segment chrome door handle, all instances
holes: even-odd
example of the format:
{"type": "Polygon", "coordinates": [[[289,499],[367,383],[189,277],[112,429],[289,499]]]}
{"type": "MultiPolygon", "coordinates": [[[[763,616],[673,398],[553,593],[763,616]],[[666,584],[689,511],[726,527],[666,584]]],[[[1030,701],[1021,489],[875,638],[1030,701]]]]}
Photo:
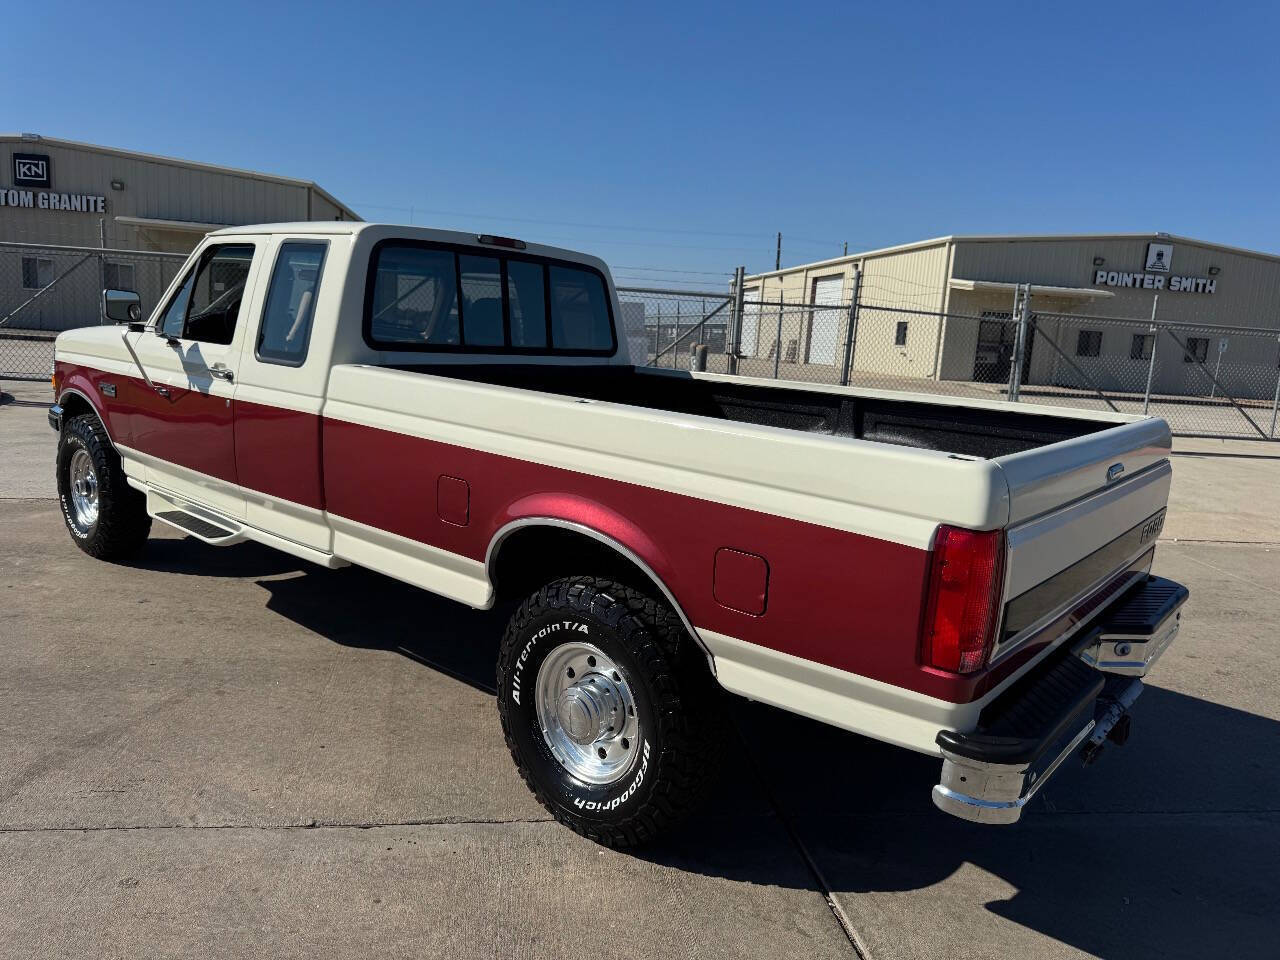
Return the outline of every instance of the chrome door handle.
{"type": "Polygon", "coordinates": [[[229,382],[233,382],[233,372],[221,364],[216,364],[209,368],[209,372],[214,377],[229,382]]]}

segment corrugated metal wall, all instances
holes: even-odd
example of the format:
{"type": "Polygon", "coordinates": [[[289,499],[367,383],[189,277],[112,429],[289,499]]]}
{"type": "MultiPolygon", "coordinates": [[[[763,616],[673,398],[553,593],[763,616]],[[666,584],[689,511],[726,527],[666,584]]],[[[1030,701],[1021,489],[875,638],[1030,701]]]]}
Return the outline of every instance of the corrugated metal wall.
{"type": "Polygon", "coordinates": [[[104,218],[109,246],[187,252],[195,245],[200,236],[119,224],[115,217],[124,216],[233,225],[254,223],[336,218],[340,210],[316,192],[312,197],[312,217],[308,217],[308,185],[266,180],[249,174],[227,173],[44,141],[29,141],[8,138],[0,144],[0,185],[12,185],[12,152],[49,155],[52,165],[52,192],[86,194],[106,197],[106,214],[0,207],[0,240],[97,246],[99,239],[99,220],[104,218]],[[123,189],[113,190],[112,180],[123,182],[123,189]]]}
{"type": "MultiPolygon", "coordinates": [[[[52,185],[48,188],[23,187],[14,189],[105,197],[105,213],[0,206],[0,241],[97,247],[104,231],[107,248],[188,253],[203,238],[201,231],[179,230],[119,223],[117,216],[228,225],[305,220],[329,220],[350,215],[308,184],[276,181],[247,173],[222,172],[168,161],[115,154],[111,151],[48,141],[7,137],[0,140],[0,187],[12,187],[12,153],[41,154],[50,157],[52,185]],[[112,180],[122,183],[122,189],[112,189],[112,180]]],[[[97,283],[77,274],[75,286],[46,297],[10,324],[16,328],[26,323],[31,329],[65,329],[98,321],[97,283]]],[[[0,303],[19,304],[35,291],[23,288],[21,254],[9,253],[0,276],[0,303]]],[[[134,275],[149,308],[165,278],[153,261],[141,261],[134,275]]],[[[57,265],[66,259],[54,255],[57,265]]]]}
{"type": "MultiPolygon", "coordinates": [[[[1104,298],[1032,296],[1032,311],[1038,314],[1039,339],[1033,341],[1028,383],[1132,392],[1144,391],[1149,360],[1133,355],[1134,337],[1148,334],[1154,297],[1158,295],[1157,320],[1164,323],[1205,324],[1207,329],[1174,331],[1183,342],[1189,337],[1209,339],[1212,364],[1225,387],[1240,398],[1269,399],[1275,383],[1277,349],[1275,336],[1216,331],[1213,326],[1280,328],[1280,260],[1164,237],[957,241],[952,275],[961,279],[1018,282],[1097,290],[1113,294],[1104,298]],[[1211,277],[1216,282],[1213,294],[1188,292],[1154,289],[1099,286],[1094,283],[1096,270],[1143,274],[1149,242],[1172,244],[1173,253],[1168,276],[1211,277]],[[1096,331],[1101,337],[1099,356],[1082,356],[1076,351],[1081,330],[1096,331]],[[1088,323],[1087,317],[1134,319],[1132,324],[1113,322],[1088,323]],[[1043,339],[1047,334],[1070,359],[1070,364],[1043,339]],[[1218,344],[1227,342],[1222,364],[1217,363],[1218,344]]],[[[1201,367],[1184,360],[1182,348],[1167,334],[1160,337],[1152,385],[1155,394],[1198,395],[1214,392],[1201,367]]],[[[942,378],[968,380],[973,374],[976,324],[952,323],[944,340],[942,378]]],[[[954,291],[949,302],[953,314],[1010,310],[1011,297],[954,291]]]]}

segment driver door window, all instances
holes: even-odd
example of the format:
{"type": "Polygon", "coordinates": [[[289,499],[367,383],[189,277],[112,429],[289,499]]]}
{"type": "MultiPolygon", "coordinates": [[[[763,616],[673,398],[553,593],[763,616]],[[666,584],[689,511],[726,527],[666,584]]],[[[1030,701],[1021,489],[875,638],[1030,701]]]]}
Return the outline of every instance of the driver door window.
{"type": "Polygon", "coordinates": [[[229,244],[210,248],[205,252],[196,268],[183,284],[170,303],[161,322],[161,330],[166,336],[206,343],[227,345],[231,343],[239,316],[254,250],[252,244],[229,244]]]}
{"type": "Polygon", "coordinates": [[[194,280],[194,270],[186,279],[168,306],[160,323],[161,332],[167,337],[176,338],[181,338],[183,331],[187,309],[194,280]]]}

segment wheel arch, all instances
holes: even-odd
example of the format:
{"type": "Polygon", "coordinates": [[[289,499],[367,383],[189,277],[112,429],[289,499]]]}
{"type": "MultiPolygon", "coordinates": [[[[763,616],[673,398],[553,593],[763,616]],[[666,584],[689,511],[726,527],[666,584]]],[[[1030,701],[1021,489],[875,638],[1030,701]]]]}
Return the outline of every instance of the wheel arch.
{"type": "MultiPolygon", "coordinates": [[[[633,586],[653,586],[668,603],[704,656],[713,676],[715,672],[714,659],[672,590],[649,562],[620,540],[585,523],[556,516],[525,516],[509,521],[497,530],[491,538],[485,553],[485,570],[495,596],[520,588],[522,577],[532,570],[532,558],[546,549],[571,545],[582,547],[590,558],[608,557],[632,573],[633,586]]],[[[562,571],[554,561],[548,565],[540,562],[537,568],[540,572],[533,578],[545,583],[550,572],[554,575],[589,572],[566,566],[562,571]]]]}
{"type": "Polygon", "coordinates": [[[65,387],[57,400],[63,411],[63,421],[87,413],[92,414],[99,422],[114,450],[115,442],[105,417],[94,401],[83,391],[76,387],[65,387]]]}

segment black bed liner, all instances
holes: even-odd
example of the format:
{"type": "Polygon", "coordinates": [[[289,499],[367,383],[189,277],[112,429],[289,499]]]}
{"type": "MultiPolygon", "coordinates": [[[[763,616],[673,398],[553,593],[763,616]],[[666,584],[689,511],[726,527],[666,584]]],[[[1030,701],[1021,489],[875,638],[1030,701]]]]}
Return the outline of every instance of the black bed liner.
{"type": "Polygon", "coordinates": [[[394,369],[642,407],[821,434],[850,437],[982,458],[1002,456],[1107,429],[1109,424],[1037,413],[1017,413],[912,400],[875,398],[829,393],[796,386],[777,387],[703,379],[676,372],[612,365],[559,365],[437,364],[390,364],[394,369]]]}

